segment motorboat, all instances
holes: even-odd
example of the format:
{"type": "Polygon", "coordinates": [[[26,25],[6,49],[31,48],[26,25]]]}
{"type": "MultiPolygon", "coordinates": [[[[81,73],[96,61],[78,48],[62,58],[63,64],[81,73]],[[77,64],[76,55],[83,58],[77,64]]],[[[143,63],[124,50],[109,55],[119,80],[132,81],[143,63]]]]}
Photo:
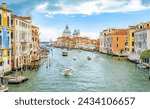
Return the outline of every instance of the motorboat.
{"type": "Polygon", "coordinates": [[[73,57],[73,60],[76,61],[77,59],[77,57],[73,57]]]}
{"type": "Polygon", "coordinates": [[[63,51],[62,54],[62,56],[68,56],[68,52],[67,51],[63,51]]]}
{"type": "Polygon", "coordinates": [[[89,56],[87,56],[87,60],[91,60],[91,57],[89,56]]]}
{"type": "Polygon", "coordinates": [[[3,85],[1,86],[0,87],[0,92],[7,92],[8,91],[8,87],[4,85],[3,85]]]}
{"type": "Polygon", "coordinates": [[[73,69],[71,68],[66,68],[64,71],[64,76],[71,76],[73,73],[73,69]]]}

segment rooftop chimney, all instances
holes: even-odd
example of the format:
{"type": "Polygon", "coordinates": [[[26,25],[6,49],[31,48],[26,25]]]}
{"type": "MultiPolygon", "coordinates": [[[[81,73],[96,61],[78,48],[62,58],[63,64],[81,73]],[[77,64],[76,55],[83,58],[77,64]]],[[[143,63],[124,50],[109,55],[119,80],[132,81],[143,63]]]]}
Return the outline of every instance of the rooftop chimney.
{"type": "Polygon", "coordinates": [[[2,3],[2,8],[6,9],[7,5],[6,7],[6,3],[2,3]]]}

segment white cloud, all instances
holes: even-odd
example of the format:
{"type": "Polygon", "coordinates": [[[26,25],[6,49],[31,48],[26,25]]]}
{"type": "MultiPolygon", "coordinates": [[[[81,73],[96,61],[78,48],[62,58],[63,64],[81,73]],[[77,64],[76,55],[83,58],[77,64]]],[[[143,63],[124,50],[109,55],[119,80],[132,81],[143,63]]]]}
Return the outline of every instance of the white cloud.
{"type": "Polygon", "coordinates": [[[81,2],[77,5],[73,5],[75,4],[73,2],[69,4],[68,2],[68,4],[66,3],[62,0],[60,1],[56,4],[53,5],[57,8],[55,11],[55,7],[53,10],[50,10],[46,7],[48,7],[48,3],[41,4],[36,6],[36,10],[40,10],[39,11],[43,10],[45,12],[47,11],[48,13],[57,14],[79,14],[90,15],[94,13],[100,14],[98,13],[113,12],[126,12],[139,11],[141,10],[150,8],[150,6],[145,6],[143,5],[141,0],[93,0],[89,1],[81,2]]]}
{"type": "Polygon", "coordinates": [[[53,15],[47,14],[45,16],[51,19],[53,18],[53,15]]]}
{"type": "Polygon", "coordinates": [[[48,8],[48,3],[44,3],[39,5],[38,5],[35,7],[37,11],[44,12],[46,12],[47,6],[48,8]]]}
{"type": "Polygon", "coordinates": [[[41,32],[40,37],[41,39],[39,40],[44,41],[50,41],[50,39],[56,40],[59,35],[61,34],[59,30],[55,28],[40,28],[40,34],[41,32]]]}

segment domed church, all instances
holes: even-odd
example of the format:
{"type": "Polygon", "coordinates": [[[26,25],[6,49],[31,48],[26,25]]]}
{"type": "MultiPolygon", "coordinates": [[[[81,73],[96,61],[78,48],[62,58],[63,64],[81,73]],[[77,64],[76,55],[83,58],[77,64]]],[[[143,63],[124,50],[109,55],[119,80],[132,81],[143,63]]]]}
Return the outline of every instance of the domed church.
{"type": "Polygon", "coordinates": [[[67,24],[63,32],[62,36],[67,37],[71,37],[71,30],[70,32],[69,28],[67,24]]]}
{"type": "Polygon", "coordinates": [[[79,36],[80,36],[80,30],[79,29],[77,30],[75,29],[73,33],[73,35],[74,37],[79,36]]]}

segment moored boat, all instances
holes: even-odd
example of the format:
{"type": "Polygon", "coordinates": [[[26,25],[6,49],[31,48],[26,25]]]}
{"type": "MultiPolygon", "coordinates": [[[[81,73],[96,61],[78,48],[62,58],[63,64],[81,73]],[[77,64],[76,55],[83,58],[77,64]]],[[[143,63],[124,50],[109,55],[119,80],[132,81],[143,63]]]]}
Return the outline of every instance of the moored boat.
{"type": "Polygon", "coordinates": [[[147,67],[142,64],[137,64],[137,67],[142,69],[146,69],[147,67]]]}
{"type": "Polygon", "coordinates": [[[7,92],[8,91],[8,87],[3,85],[1,86],[0,87],[0,92],[7,92]]]}

